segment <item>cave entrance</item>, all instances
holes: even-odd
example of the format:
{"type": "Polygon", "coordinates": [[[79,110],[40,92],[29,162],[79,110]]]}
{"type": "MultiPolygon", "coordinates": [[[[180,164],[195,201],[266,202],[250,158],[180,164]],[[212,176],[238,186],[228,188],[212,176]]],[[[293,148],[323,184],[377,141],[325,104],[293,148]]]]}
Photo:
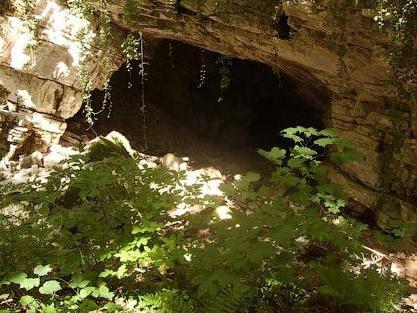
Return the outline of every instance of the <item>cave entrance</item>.
{"type": "MultiPolygon", "coordinates": [[[[111,77],[112,97],[111,112],[106,109],[93,127],[95,134],[105,134],[112,130],[118,130],[130,140],[133,147],[143,151],[145,138],[147,142],[147,153],[161,155],[170,152],[180,155],[187,155],[205,165],[218,166],[231,172],[241,170],[256,169],[261,162],[255,151],[259,148],[268,149],[274,146],[287,144],[279,136],[279,131],[285,128],[297,125],[320,128],[324,126],[329,102],[325,87],[310,76],[306,79],[295,78],[289,73],[278,72],[263,64],[245,60],[233,59],[208,51],[173,41],[163,40],[154,45],[146,70],[145,94],[146,104],[146,115],[141,114],[140,105],[141,89],[137,63],[132,64],[133,70],[129,73],[125,65],[111,77]]],[[[69,131],[80,133],[82,112],[69,121],[69,131]]],[[[103,91],[94,91],[92,96],[95,109],[99,110],[102,105],[103,91]]]]}

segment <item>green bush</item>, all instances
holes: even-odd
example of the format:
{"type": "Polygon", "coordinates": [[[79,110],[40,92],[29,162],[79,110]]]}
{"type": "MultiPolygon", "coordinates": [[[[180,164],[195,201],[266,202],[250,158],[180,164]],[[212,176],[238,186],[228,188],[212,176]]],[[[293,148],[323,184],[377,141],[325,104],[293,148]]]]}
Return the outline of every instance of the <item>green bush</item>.
{"type": "Polygon", "coordinates": [[[169,171],[163,168],[148,168],[136,159],[123,154],[102,158],[91,158],[87,152],[67,162],[63,169],[52,172],[47,182],[34,186],[2,186],[0,229],[0,302],[5,310],[32,312],[87,312],[97,310],[109,312],[250,312],[276,312],[279,307],[286,312],[306,312],[311,306],[329,306],[338,312],[395,312],[394,307],[404,293],[404,282],[379,274],[375,268],[362,269],[357,255],[364,251],[359,241],[364,225],[339,215],[346,203],[341,188],[327,181],[325,161],[342,162],[359,159],[350,144],[338,138],[333,131],[298,127],[284,130],[282,135],[295,143],[290,150],[276,148],[259,153],[277,165],[269,180],[256,173],[248,173],[240,179],[223,185],[225,199],[205,197],[199,191],[200,185],[184,186],[184,174],[169,171]],[[173,217],[168,212],[181,203],[204,206],[205,210],[198,214],[173,217]],[[212,213],[220,204],[231,207],[231,219],[221,220],[212,213]]]}

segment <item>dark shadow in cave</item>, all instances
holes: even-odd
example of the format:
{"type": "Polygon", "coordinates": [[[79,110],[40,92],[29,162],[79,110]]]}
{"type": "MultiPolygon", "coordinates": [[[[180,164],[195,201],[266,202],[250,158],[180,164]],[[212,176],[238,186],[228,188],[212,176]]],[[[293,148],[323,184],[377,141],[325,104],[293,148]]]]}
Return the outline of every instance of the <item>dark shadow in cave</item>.
{"type": "Polygon", "coordinates": [[[277,25],[278,37],[280,39],[289,39],[290,37],[290,27],[288,24],[288,17],[284,11],[280,16],[279,16],[277,25]]]}
{"type": "MultiPolygon", "coordinates": [[[[257,148],[269,149],[274,146],[287,144],[279,136],[279,131],[285,128],[297,125],[320,128],[324,127],[329,101],[325,86],[304,71],[298,70],[296,79],[289,73],[275,73],[271,68],[263,64],[246,60],[233,59],[229,68],[221,67],[228,62],[219,62],[221,55],[177,42],[162,40],[155,47],[152,58],[147,67],[146,93],[147,111],[146,135],[149,143],[147,153],[161,155],[170,152],[202,159],[214,159],[225,158],[231,153],[256,157],[257,148]],[[222,72],[229,72],[230,83],[227,89],[221,91],[222,72]]],[[[143,150],[144,146],[143,119],[139,107],[140,87],[137,69],[130,76],[124,65],[111,78],[113,108],[109,119],[105,117],[109,111],[105,111],[95,124],[94,129],[98,134],[105,134],[112,130],[117,130],[126,135],[134,147],[143,150]],[[133,87],[128,88],[130,79],[133,87]]],[[[82,127],[82,113],[78,113],[69,123],[69,130],[77,134],[77,127],[82,127]]],[[[92,96],[95,109],[99,110],[102,105],[103,92],[95,90],[92,96]]],[[[138,69],[137,62],[132,68],[138,69]]]]}
{"type": "Polygon", "coordinates": [[[221,77],[218,59],[220,55],[175,42],[162,41],[158,46],[150,67],[148,68],[149,74],[147,97],[150,102],[159,106],[176,119],[186,124],[204,140],[225,143],[234,147],[243,146],[254,148],[270,148],[280,143],[278,133],[282,129],[295,125],[310,126],[319,128],[323,127],[329,101],[326,92],[326,88],[321,89],[309,82],[298,81],[285,73],[275,73],[271,68],[260,63],[237,59],[233,59],[230,76],[230,86],[222,96],[224,100],[220,102],[218,100],[221,95],[220,86],[221,77]],[[205,78],[203,86],[199,89],[202,60],[205,66],[205,78]]]}

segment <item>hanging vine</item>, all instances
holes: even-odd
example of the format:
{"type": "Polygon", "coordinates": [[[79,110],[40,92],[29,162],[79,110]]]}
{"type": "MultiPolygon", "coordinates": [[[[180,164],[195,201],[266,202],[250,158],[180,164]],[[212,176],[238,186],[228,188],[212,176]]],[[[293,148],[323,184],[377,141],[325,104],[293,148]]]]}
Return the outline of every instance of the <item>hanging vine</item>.
{"type": "Polygon", "coordinates": [[[140,37],[140,61],[139,66],[140,88],[140,108],[142,115],[142,132],[145,150],[149,149],[148,148],[147,131],[147,109],[145,99],[145,84],[146,76],[145,65],[147,64],[144,59],[144,45],[142,32],[139,33],[140,37]]]}
{"type": "Polygon", "coordinates": [[[170,63],[170,65],[171,69],[175,69],[174,54],[174,44],[171,42],[169,42],[168,47],[168,55],[170,63]]]}
{"type": "Polygon", "coordinates": [[[99,49],[99,57],[102,61],[102,65],[103,77],[104,82],[103,85],[104,95],[102,103],[102,107],[99,112],[95,113],[97,115],[103,112],[108,108],[108,113],[107,117],[109,118],[111,113],[112,107],[111,89],[110,80],[111,75],[112,71],[111,62],[111,55],[110,44],[112,39],[111,26],[111,18],[110,13],[106,10],[107,4],[107,0],[100,0],[101,7],[106,9],[101,12],[99,18],[100,25],[99,32],[99,41],[98,45],[99,49]]]}
{"type": "Polygon", "coordinates": [[[107,8],[107,0],[99,0],[100,10],[96,10],[90,5],[81,0],[67,0],[67,4],[70,9],[71,13],[78,17],[82,21],[87,21],[78,31],[75,37],[79,52],[78,77],[80,82],[82,93],[82,98],[84,106],[83,112],[87,123],[92,127],[98,116],[108,108],[110,114],[112,105],[111,94],[110,77],[112,72],[111,61],[111,42],[112,38],[111,27],[111,18],[110,13],[107,8]],[[91,95],[93,88],[93,84],[90,77],[91,76],[89,62],[94,58],[101,60],[101,66],[103,78],[103,84],[104,96],[102,105],[99,111],[95,112],[92,106],[91,95]],[[97,51],[94,53],[92,45],[96,35],[92,32],[90,22],[96,14],[98,17],[98,25],[97,51]]]}
{"type": "Polygon", "coordinates": [[[200,89],[206,84],[207,72],[207,67],[205,57],[205,50],[203,49],[201,49],[201,62],[199,74],[199,82],[197,88],[200,89]]]}
{"type": "Polygon", "coordinates": [[[139,82],[138,86],[139,100],[139,108],[141,113],[142,119],[142,133],[145,150],[148,148],[147,131],[147,109],[145,99],[145,88],[146,74],[145,67],[147,64],[144,58],[144,42],[142,32],[139,32],[139,38],[136,38],[133,34],[128,35],[122,44],[122,52],[125,57],[126,61],[126,68],[129,74],[130,78],[128,84],[128,88],[132,88],[133,84],[132,79],[134,61],[138,61],[138,68],[139,82]]]}
{"type": "Polygon", "coordinates": [[[278,83],[278,88],[281,89],[282,87],[282,80],[281,73],[279,69],[279,62],[278,51],[276,47],[274,47],[274,51],[276,67],[272,68],[273,73],[276,75],[278,83]]]}
{"type": "MultiPolygon", "coordinates": [[[[91,100],[92,83],[90,79],[90,72],[88,66],[88,61],[91,57],[92,53],[91,48],[91,44],[94,38],[94,35],[90,29],[90,23],[86,23],[80,26],[75,36],[75,43],[77,46],[79,58],[78,63],[78,78],[81,86],[82,100],[84,107],[83,111],[86,121],[90,126],[94,124],[94,113],[91,100]]],[[[82,21],[89,21],[93,15],[93,11],[91,7],[80,0],[66,0],[71,13],[82,21]]]]}
{"type": "Polygon", "coordinates": [[[137,38],[133,35],[129,34],[124,41],[121,46],[123,55],[124,55],[126,62],[125,66],[129,76],[128,89],[132,88],[133,84],[133,80],[132,76],[133,70],[133,61],[138,61],[140,57],[140,50],[141,40],[137,38]]]}
{"type": "Polygon", "coordinates": [[[228,89],[230,85],[231,81],[231,76],[232,58],[228,56],[222,56],[218,58],[217,62],[220,66],[219,73],[221,78],[220,79],[220,95],[218,99],[219,104],[220,103],[224,101],[224,95],[225,93],[228,89]]]}

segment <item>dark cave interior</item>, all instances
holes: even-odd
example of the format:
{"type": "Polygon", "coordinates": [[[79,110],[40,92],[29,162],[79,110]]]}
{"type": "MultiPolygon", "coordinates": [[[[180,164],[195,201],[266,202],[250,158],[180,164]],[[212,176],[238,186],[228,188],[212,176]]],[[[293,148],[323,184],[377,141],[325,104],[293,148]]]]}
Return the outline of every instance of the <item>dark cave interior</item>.
{"type": "MultiPolygon", "coordinates": [[[[195,151],[205,146],[218,151],[230,151],[240,154],[255,154],[257,148],[269,149],[274,146],[287,144],[279,136],[280,130],[297,125],[320,128],[325,127],[329,101],[325,86],[318,86],[316,82],[294,78],[290,73],[278,72],[263,64],[251,61],[230,58],[205,50],[174,41],[160,40],[154,47],[150,58],[146,60],[146,74],[145,89],[146,115],[141,114],[141,90],[138,61],[131,64],[133,69],[130,74],[124,65],[111,77],[111,113],[108,107],[98,118],[93,128],[88,131],[84,123],[82,110],[68,121],[68,131],[80,134],[103,135],[114,129],[125,135],[136,149],[145,150],[145,135],[148,146],[145,153],[160,155],[168,152],[195,157],[195,151]],[[146,116],[145,128],[143,123],[146,116]]],[[[96,89],[92,94],[93,106],[97,112],[102,106],[104,92],[96,89]]],[[[206,156],[206,151],[201,151],[202,155],[206,156]]]]}

